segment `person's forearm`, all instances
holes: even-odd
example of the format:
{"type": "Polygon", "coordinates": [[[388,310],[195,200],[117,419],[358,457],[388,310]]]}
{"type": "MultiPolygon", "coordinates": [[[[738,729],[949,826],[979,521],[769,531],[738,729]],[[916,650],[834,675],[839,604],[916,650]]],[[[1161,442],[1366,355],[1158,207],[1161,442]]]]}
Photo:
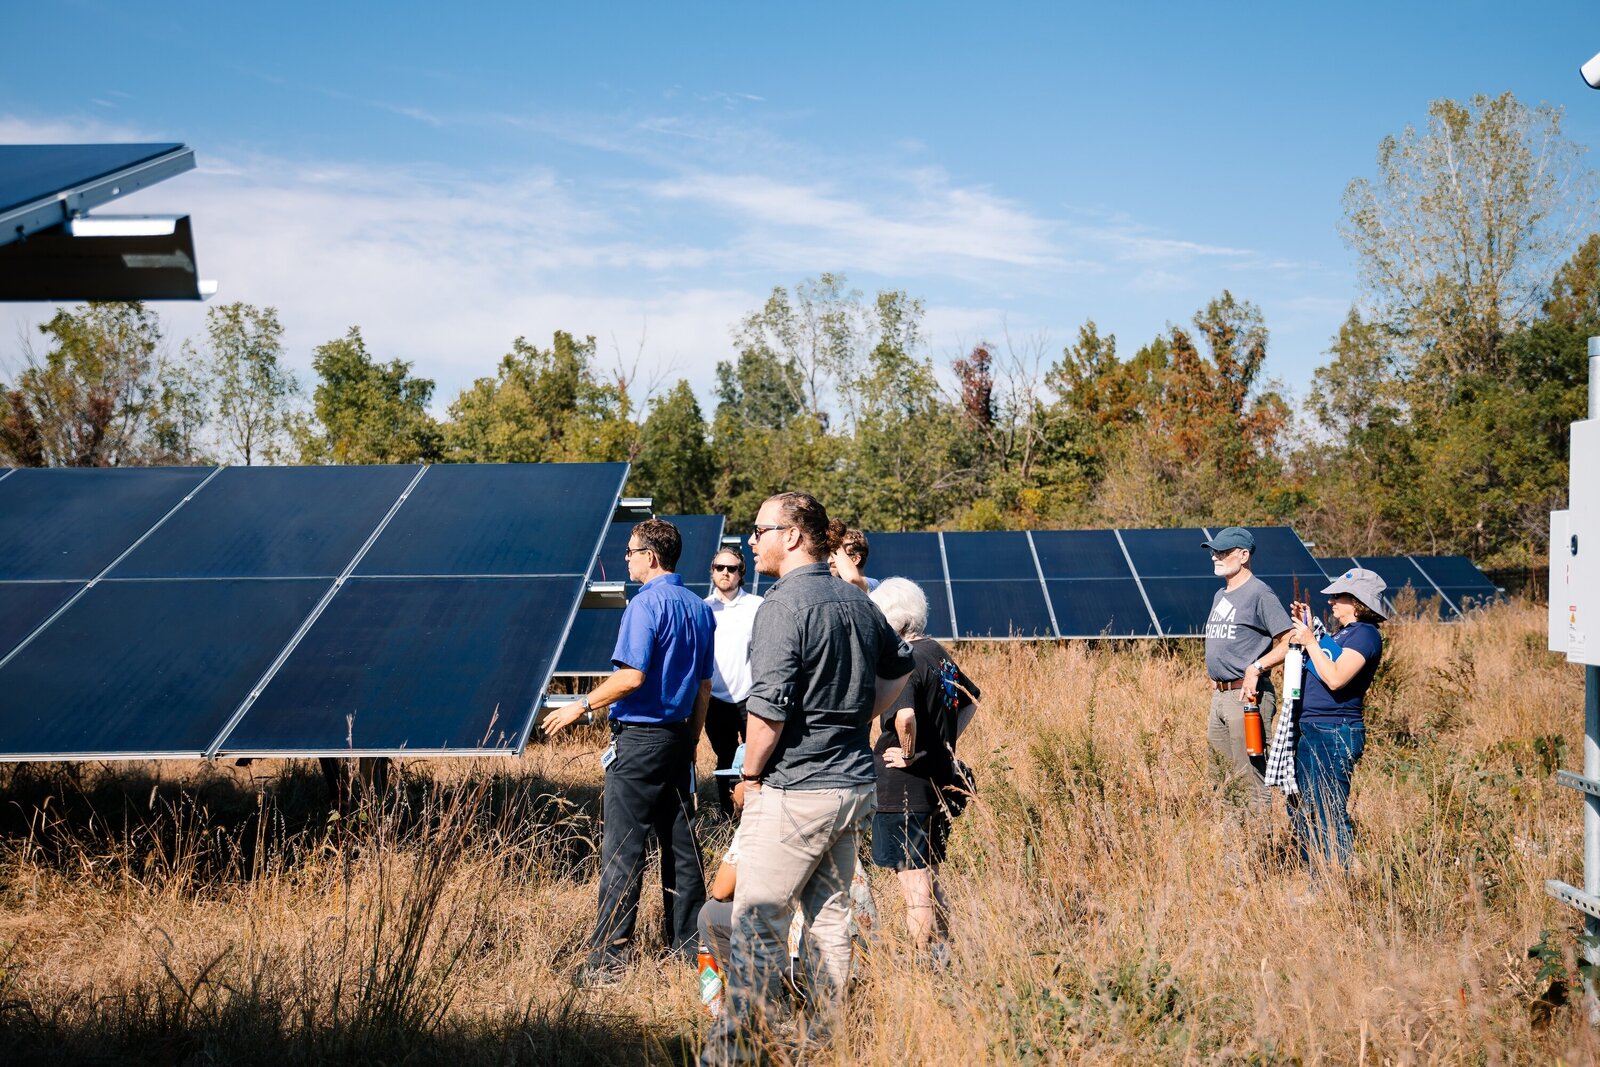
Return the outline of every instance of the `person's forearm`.
{"type": "Polygon", "coordinates": [[[1289,644],[1289,638],[1292,631],[1286,631],[1276,638],[1270,648],[1256,661],[1259,666],[1260,672],[1264,674],[1283,662],[1286,657],[1289,644]]]}
{"type": "Polygon", "coordinates": [[[914,713],[909,709],[903,709],[897,715],[895,723],[897,736],[901,747],[908,759],[917,752],[916,743],[916,722],[914,713]]]}
{"type": "Polygon", "coordinates": [[[711,697],[712,681],[708,679],[701,683],[690,720],[690,727],[693,745],[698,745],[706,718],[711,697]]]}
{"type": "Polygon", "coordinates": [[[764,774],[770,769],[767,765],[781,735],[782,723],[764,719],[755,713],[747,715],[744,772],[744,776],[751,777],[764,774]]]}
{"type": "Polygon", "coordinates": [[[645,679],[645,675],[636,669],[624,667],[615,671],[587,694],[590,707],[595,711],[599,711],[634,692],[641,687],[645,679]]]}

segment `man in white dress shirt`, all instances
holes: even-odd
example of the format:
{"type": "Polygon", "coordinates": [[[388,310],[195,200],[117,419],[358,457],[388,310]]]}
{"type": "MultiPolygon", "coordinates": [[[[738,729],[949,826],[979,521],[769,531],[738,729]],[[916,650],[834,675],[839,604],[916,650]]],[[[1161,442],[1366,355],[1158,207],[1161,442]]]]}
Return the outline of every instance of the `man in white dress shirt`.
{"type": "MultiPolygon", "coordinates": [[[[745,702],[752,690],[749,657],[751,636],[755,615],[762,598],[741,588],[746,571],[743,556],[736,548],[724,547],[714,557],[711,571],[712,593],[705,598],[712,609],[716,622],[712,692],[704,732],[715,752],[717,770],[729,769],[745,733],[745,702]]],[[[732,789],[737,779],[726,775],[717,775],[719,805],[725,817],[733,815],[732,789]]]]}

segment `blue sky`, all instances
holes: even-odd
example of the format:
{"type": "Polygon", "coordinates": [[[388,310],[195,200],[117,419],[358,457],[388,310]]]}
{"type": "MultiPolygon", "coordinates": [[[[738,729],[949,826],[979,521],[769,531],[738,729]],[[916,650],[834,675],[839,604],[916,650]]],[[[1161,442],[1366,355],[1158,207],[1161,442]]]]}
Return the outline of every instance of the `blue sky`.
{"type": "MultiPolygon", "coordinates": [[[[32,4],[7,13],[11,49],[0,67],[0,141],[182,140],[196,149],[201,169],[125,200],[114,210],[191,212],[202,274],[220,281],[219,299],[279,307],[294,366],[307,369],[312,347],[358,323],[377,356],[405,358],[439,382],[439,407],[493,366],[517,334],[545,343],[556,328],[599,337],[603,363],[635,367],[642,385],[688,377],[706,397],[715,361],[731,356],[730,329],[772,289],[831,269],[866,291],[898,287],[926,300],[928,353],[941,364],[982,338],[1052,359],[1090,317],[1128,353],[1226,288],[1262,306],[1272,337],[1267,372],[1302,395],[1359,286],[1337,228],[1344,185],[1371,170],[1380,137],[1423,120],[1430,99],[1512,90],[1524,101],[1565,105],[1571,138],[1600,145],[1600,94],[1584,88],[1576,68],[1600,47],[1600,16],[1591,2],[1518,9],[1504,3],[1285,5],[783,5],[465,5],[286,3],[249,8],[83,3],[32,4]]],[[[49,312],[39,305],[0,305],[0,366],[15,356],[18,335],[49,312]]],[[[160,306],[174,339],[200,332],[200,307],[160,306]]]]}

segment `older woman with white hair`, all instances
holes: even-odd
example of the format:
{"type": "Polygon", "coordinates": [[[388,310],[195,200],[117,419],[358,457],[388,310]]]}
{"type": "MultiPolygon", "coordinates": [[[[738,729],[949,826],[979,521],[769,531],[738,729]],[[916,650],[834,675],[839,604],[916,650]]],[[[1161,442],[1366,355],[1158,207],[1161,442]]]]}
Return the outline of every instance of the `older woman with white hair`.
{"type": "Polygon", "coordinates": [[[877,765],[877,812],[873,821],[872,850],[874,864],[897,870],[906,905],[908,930],[914,946],[940,960],[946,956],[947,915],[937,878],[951,827],[948,791],[960,789],[955,758],[956,741],[975,711],[980,692],[938,642],[926,636],[927,599],[920,587],[905,578],[887,578],[870,595],[895,630],[911,644],[915,666],[898,702],[881,717],[882,731],[874,748],[877,765]]]}

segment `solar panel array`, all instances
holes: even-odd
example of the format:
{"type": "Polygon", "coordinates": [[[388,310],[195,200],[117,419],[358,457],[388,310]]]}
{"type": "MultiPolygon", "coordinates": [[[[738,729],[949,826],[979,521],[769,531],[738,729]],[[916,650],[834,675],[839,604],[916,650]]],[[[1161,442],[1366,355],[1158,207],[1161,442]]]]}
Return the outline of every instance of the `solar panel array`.
{"type": "Polygon", "coordinates": [[[517,751],[523,746],[626,474],[623,464],[19,470],[0,477],[0,759],[435,754],[517,751]]]}
{"type": "MultiPolygon", "coordinates": [[[[624,608],[620,607],[586,608],[579,611],[559,657],[556,673],[563,676],[583,676],[607,674],[616,669],[611,661],[624,608]]],[[[689,516],[660,516],[678,527],[684,543],[677,569],[687,588],[701,596],[710,595],[710,564],[720,544],[725,520],[719,515],[693,515],[689,516]]],[[[628,580],[624,554],[634,522],[614,522],[609,525],[590,573],[590,581],[624,581],[627,598],[631,598],[641,585],[628,580]]],[[[753,568],[747,567],[747,576],[753,573],[753,568]]]]}
{"type": "Polygon", "coordinates": [[[1500,598],[1500,590],[1467,557],[1456,555],[1427,556],[1409,555],[1374,557],[1320,557],[1318,561],[1330,578],[1336,577],[1352,567],[1359,567],[1374,571],[1386,581],[1385,597],[1392,604],[1408,586],[1420,605],[1435,604],[1438,618],[1445,620],[1457,619],[1473,607],[1492,603],[1500,598]]]}
{"type": "MultiPolygon", "coordinates": [[[[1219,582],[1203,544],[1215,531],[1196,529],[1154,529],[870,534],[868,572],[875,577],[901,576],[916,582],[929,597],[929,636],[958,639],[1139,638],[1201,636],[1219,582]]],[[[1297,591],[1320,612],[1326,605],[1315,591],[1325,583],[1323,573],[1293,530],[1287,527],[1251,528],[1257,540],[1253,570],[1287,603],[1297,591]]]]}

